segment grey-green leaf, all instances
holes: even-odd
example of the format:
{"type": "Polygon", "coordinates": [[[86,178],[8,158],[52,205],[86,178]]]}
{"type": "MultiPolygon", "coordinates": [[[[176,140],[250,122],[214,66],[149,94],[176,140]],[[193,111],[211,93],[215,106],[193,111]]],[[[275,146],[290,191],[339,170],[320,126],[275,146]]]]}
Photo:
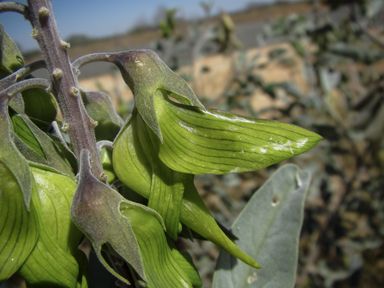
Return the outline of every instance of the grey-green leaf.
{"type": "Polygon", "coordinates": [[[297,264],[299,236],[303,219],[304,202],[310,181],[310,176],[308,172],[301,170],[295,165],[288,164],[278,169],[258,191],[253,196],[232,226],[232,232],[241,239],[234,242],[253,258],[257,258],[263,269],[257,270],[242,263],[225,251],[220,253],[213,283],[213,288],[265,287],[278,288],[294,287],[297,264]]]}

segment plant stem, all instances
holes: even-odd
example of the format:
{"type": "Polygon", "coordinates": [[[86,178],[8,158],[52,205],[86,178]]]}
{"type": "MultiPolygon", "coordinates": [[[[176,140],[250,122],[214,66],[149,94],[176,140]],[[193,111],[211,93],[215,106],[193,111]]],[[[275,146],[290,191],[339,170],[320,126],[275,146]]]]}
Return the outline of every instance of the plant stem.
{"type": "Polygon", "coordinates": [[[51,91],[55,95],[63,116],[65,125],[67,129],[75,155],[79,158],[81,150],[86,149],[90,150],[92,167],[91,168],[92,174],[101,181],[103,173],[102,167],[96,145],[96,141],[94,133],[94,127],[98,124],[90,118],[86,112],[80,96],[80,91],[69,60],[67,51],[69,44],[63,41],[60,37],[50,0],[28,0],[29,13],[28,17],[33,28],[32,37],[36,39],[44,56],[51,80],[51,91]]]}
{"type": "Polygon", "coordinates": [[[0,3],[0,13],[5,12],[16,12],[25,15],[28,9],[28,7],[20,3],[14,2],[7,2],[3,3],[0,3]]]}

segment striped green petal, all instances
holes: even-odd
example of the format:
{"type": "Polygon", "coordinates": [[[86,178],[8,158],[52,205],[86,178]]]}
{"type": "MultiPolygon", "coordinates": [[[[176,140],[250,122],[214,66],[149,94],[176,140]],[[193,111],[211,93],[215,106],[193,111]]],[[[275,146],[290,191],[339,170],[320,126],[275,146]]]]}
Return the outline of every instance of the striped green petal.
{"type": "Polygon", "coordinates": [[[173,258],[175,259],[184,272],[188,277],[193,287],[194,288],[200,288],[202,285],[201,279],[196,268],[194,264],[191,256],[188,252],[184,251],[179,251],[173,241],[168,238],[167,237],[168,244],[171,249],[173,258]]]}
{"type": "MultiPolygon", "coordinates": [[[[38,195],[38,199],[32,199],[32,203],[38,206],[40,230],[40,235],[36,245],[32,252],[20,269],[19,273],[26,281],[30,287],[51,287],[57,285],[61,287],[74,287],[81,283],[83,274],[87,267],[86,256],[82,251],[77,249],[83,235],[70,219],[70,207],[72,198],[76,188],[76,183],[69,177],[56,173],[31,167],[37,187],[38,195]]],[[[86,283],[82,283],[82,287],[86,287],[86,283]]]]}
{"type": "MultiPolygon", "coordinates": [[[[7,279],[15,273],[24,262],[33,249],[37,241],[39,228],[38,223],[38,218],[35,205],[31,201],[29,208],[29,212],[26,210],[21,189],[15,177],[9,168],[5,164],[0,161],[0,240],[0,283],[7,279]]],[[[32,180],[32,195],[37,193],[36,188],[32,180]]]]}
{"type": "MultiPolygon", "coordinates": [[[[158,158],[149,159],[147,154],[152,154],[145,150],[138,137],[138,133],[136,125],[138,114],[134,112],[122,131],[114,142],[113,159],[113,165],[115,173],[124,184],[144,197],[148,199],[150,196],[152,185],[152,173],[151,162],[159,162],[158,158]]],[[[189,174],[184,174],[184,191],[180,209],[180,221],[199,234],[222,248],[249,265],[256,268],[260,267],[256,262],[237,247],[223,232],[217,224],[197,192],[193,182],[193,175],[189,174]]],[[[169,170],[175,173],[179,172],[169,170]]],[[[170,169],[165,166],[165,169],[170,169]]]]}
{"type": "Polygon", "coordinates": [[[148,199],[148,207],[158,212],[162,217],[165,223],[167,235],[175,239],[179,233],[181,228],[180,221],[180,212],[186,178],[184,173],[180,173],[172,170],[159,160],[151,143],[150,133],[157,137],[147,126],[139,114],[133,120],[133,133],[137,133],[143,151],[146,151],[145,155],[151,167],[152,174],[151,181],[151,187],[148,199]]]}
{"type": "Polygon", "coordinates": [[[145,210],[139,207],[132,207],[128,206],[123,202],[120,207],[121,214],[131,221],[132,228],[138,242],[143,260],[145,273],[147,277],[147,287],[159,288],[178,287],[191,288],[193,287],[187,275],[180,266],[178,261],[174,258],[174,254],[168,244],[167,239],[160,221],[159,221],[155,211],[149,209],[145,210]]]}
{"type": "Polygon", "coordinates": [[[194,174],[202,174],[206,173],[223,174],[256,170],[282,161],[305,152],[315,146],[322,137],[305,129],[290,124],[274,121],[249,118],[217,110],[202,110],[197,107],[174,103],[158,91],[154,99],[159,126],[163,137],[163,144],[156,137],[152,137],[153,142],[157,142],[157,146],[159,158],[169,167],[176,171],[194,174]]]}

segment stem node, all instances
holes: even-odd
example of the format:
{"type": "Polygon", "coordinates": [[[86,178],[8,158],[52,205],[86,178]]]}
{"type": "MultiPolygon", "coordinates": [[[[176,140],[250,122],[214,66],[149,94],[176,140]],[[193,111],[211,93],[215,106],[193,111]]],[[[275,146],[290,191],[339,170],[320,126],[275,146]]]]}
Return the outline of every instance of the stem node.
{"type": "Polygon", "coordinates": [[[100,175],[100,177],[99,177],[102,182],[107,182],[108,177],[103,171],[100,175]]]}
{"type": "Polygon", "coordinates": [[[60,44],[61,42],[61,47],[64,51],[69,49],[70,47],[70,43],[66,42],[62,40],[61,40],[60,44]]]}
{"type": "Polygon", "coordinates": [[[37,39],[38,37],[38,30],[37,29],[33,29],[32,32],[31,36],[33,39],[37,39]]]}
{"type": "Polygon", "coordinates": [[[65,122],[64,122],[61,128],[61,129],[63,132],[67,132],[69,129],[69,124],[65,122]]]}
{"type": "Polygon", "coordinates": [[[98,121],[96,121],[92,119],[90,119],[90,122],[92,127],[96,127],[98,125],[98,121]]]}
{"type": "Polygon", "coordinates": [[[49,9],[48,9],[45,7],[41,7],[38,12],[38,16],[40,20],[40,21],[44,21],[48,18],[49,14],[49,9]]]}
{"type": "Polygon", "coordinates": [[[79,89],[75,88],[77,87],[72,87],[70,93],[70,95],[74,97],[78,97],[79,95],[79,89]]]}
{"type": "Polygon", "coordinates": [[[63,75],[63,71],[61,69],[57,68],[53,71],[53,72],[52,74],[54,78],[58,80],[62,78],[63,75]]]}

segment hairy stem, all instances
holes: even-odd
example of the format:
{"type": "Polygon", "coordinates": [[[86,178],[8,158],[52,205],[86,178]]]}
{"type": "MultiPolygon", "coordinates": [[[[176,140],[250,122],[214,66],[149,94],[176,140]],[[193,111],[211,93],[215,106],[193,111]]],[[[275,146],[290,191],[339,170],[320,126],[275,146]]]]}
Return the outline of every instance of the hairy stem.
{"type": "Polygon", "coordinates": [[[65,126],[69,135],[76,156],[79,157],[82,149],[88,149],[91,155],[92,173],[95,177],[101,180],[103,173],[102,167],[97,150],[94,132],[94,127],[98,124],[87,115],[81,99],[78,85],[69,60],[67,51],[69,44],[63,41],[60,37],[50,0],[28,0],[29,12],[28,17],[33,28],[32,37],[36,39],[44,56],[51,80],[52,84],[52,92],[55,96],[62,112],[65,126]]]}

